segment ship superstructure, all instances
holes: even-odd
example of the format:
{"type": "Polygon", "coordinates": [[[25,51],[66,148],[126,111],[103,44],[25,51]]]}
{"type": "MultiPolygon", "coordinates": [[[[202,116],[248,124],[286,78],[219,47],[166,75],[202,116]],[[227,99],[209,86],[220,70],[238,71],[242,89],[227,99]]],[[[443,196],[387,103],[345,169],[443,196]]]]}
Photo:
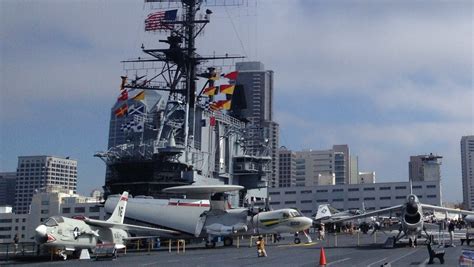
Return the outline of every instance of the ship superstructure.
{"type": "MultiPolygon", "coordinates": [[[[226,76],[221,67],[207,65],[210,60],[235,60],[243,57],[227,55],[217,56],[203,56],[198,54],[195,45],[195,40],[210,20],[211,10],[207,9],[200,15],[203,0],[172,1],[179,8],[168,10],[160,10],[150,14],[145,22],[145,30],[157,30],[168,33],[167,39],[159,40],[164,48],[149,48],[141,47],[146,56],[130,60],[123,61],[125,73],[122,79],[120,95],[111,112],[108,151],[95,154],[106,162],[107,170],[104,188],[106,194],[116,194],[126,190],[135,195],[144,195],[156,197],[165,197],[161,190],[166,187],[190,184],[229,184],[242,185],[247,188],[240,195],[240,202],[244,201],[244,195],[253,189],[266,188],[268,168],[271,158],[266,147],[262,147],[261,153],[249,152],[249,140],[245,121],[229,115],[239,110],[239,101],[232,99],[234,94],[244,94],[235,86],[236,72],[229,71],[226,76]]],[[[261,196],[266,196],[266,190],[255,190],[261,196]]]]}

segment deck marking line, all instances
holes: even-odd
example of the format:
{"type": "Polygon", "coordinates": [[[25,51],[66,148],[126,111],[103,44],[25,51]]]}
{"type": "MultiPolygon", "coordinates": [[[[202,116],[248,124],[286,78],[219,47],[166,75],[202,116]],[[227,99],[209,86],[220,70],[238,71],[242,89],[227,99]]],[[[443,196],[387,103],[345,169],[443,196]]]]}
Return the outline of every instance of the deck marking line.
{"type": "Polygon", "coordinates": [[[410,252],[395,259],[389,262],[389,264],[391,264],[405,257],[415,253],[416,252],[420,250],[420,248],[418,248],[410,252]]]}
{"type": "Polygon", "coordinates": [[[332,262],[327,264],[326,266],[329,266],[333,264],[349,260],[352,258],[345,258],[343,259],[342,259],[335,261],[332,262]]]}
{"type": "Polygon", "coordinates": [[[368,265],[366,266],[369,267],[375,264],[385,260],[388,258],[386,257],[382,259],[375,262],[371,263],[368,265]]]}

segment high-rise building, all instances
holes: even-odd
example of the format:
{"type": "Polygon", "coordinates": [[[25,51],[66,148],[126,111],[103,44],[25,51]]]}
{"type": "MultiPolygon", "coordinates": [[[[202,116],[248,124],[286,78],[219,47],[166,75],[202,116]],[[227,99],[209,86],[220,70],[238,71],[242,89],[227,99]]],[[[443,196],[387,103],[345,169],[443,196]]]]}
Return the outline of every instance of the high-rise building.
{"type": "Polygon", "coordinates": [[[239,88],[243,88],[244,94],[244,103],[241,108],[233,111],[233,115],[240,119],[248,121],[247,132],[247,142],[246,147],[247,151],[250,155],[257,156],[264,155],[272,158],[268,183],[268,187],[277,187],[279,184],[278,180],[279,174],[278,159],[279,137],[279,125],[273,119],[273,71],[269,70],[265,70],[264,64],[260,62],[237,62],[236,69],[239,73],[236,85],[239,88]]]}
{"type": "Polygon", "coordinates": [[[68,158],[61,158],[53,156],[43,156],[18,156],[17,179],[15,193],[15,206],[14,211],[18,214],[22,214],[29,213],[29,207],[34,193],[43,188],[48,188],[60,186],[63,189],[75,193],[77,186],[77,161],[68,158]]]}
{"type": "MultiPolygon", "coordinates": [[[[324,150],[311,150],[297,151],[295,152],[296,156],[296,186],[311,186],[318,185],[318,181],[323,177],[325,181],[331,181],[331,176],[335,176],[335,184],[348,184],[350,180],[349,178],[351,173],[350,168],[350,162],[349,147],[346,145],[334,145],[332,149],[324,150]]],[[[358,169],[355,165],[353,169],[358,169]]]]}
{"type": "Polygon", "coordinates": [[[469,136],[463,136],[460,143],[461,145],[461,160],[462,174],[463,196],[463,201],[466,209],[473,210],[474,206],[474,135],[469,136]]]}
{"type": "Polygon", "coordinates": [[[279,187],[292,187],[296,185],[296,154],[290,150],[285,147],[281,147],[279,150],[279,187]]]}
{"type": "Polygon", "coordinates": [[[8,206],[13,207],[15,202],[15,195],[11,192],[15,192],[16,174],[16,172],[0,172],[0,206],[8,206]]]}
{"type": "Polygon", "coordinates": [[[411,156],[409,164],[409,180],[414,181],[429,181],[440,180],[441,176],[440,168],[441,162],[442,157],[437,155],[429,154],[430,155],[425,155],[411,156]]]}

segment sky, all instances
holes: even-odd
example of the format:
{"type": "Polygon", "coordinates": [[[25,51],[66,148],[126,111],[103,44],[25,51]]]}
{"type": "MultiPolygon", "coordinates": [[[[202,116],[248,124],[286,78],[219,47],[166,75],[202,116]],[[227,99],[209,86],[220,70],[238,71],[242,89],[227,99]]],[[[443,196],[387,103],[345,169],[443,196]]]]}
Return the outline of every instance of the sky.
{"type": "MultiPolygon", "coordinates": [[[[473,1],[345,1],[221,0],[227,3],[243,2],[241,6],[207,6],[212,10],[211,21],[197,41],[198,53],[203,55],[228,53],[244,55],[248,61],[262,61],[266,68],[274,71],[274,118],[280,125],[280,144],[292,150],[313,149],[329,149],[335,144],[348,144],[352,154],[358,156],[360,171],[375,171],[377,182],[408,181],[408,162],[410,156],[431,153],[443,156],[441,168],[443,199],[452,202],[462,201],[460,142],[462,136],[474,134],[473,40],[474,10],[473,1]]],[[[17,156],[36,155],[53,155],[78,159],[78,192],[86,194],[104,184],[106,165],[92,154],[106,150],[110,110],[116,99],[123,69],[120,61],[142,56],[140,46],[159,48],[158,39],[164,36],[143,32],[143,21],[151,9],[140,0],[27,1],[3,0],[0,6],[0,171],[16,171],[17,156]]]]}

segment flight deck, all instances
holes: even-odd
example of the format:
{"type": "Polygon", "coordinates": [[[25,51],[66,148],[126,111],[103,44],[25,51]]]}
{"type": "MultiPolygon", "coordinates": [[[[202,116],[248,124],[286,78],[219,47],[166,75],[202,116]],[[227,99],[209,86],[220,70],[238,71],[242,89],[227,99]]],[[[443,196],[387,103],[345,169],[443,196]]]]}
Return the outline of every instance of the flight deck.
{"type": "MultiPolygon", "coordinates": [[[[188,245],[184,254],[181,250],[179,255],[174,246],[170,254],[166,245],[161,248],[149,251],[145,249],[140,252],[127,252],[126,256],[122,253],[115,259],[103,259],[97,262],[93,259],[87,260],[72,259],[65,261],[44,259],[40,261],[31,257],[13,259],[8,261],[0,261],[0,265],[29,266],[67,266],[72,264],[76,266],[181,266],[305,266],[319,266],[321,247],[324,247],[325,254],[328,266],[427,266],[429,259],[428,249],[422,240],[417,247],[413,248],[403,245],[392,248],[382,248],[387,237],[394,233],[378,233],[374,236],[369,234],[337,234],[327,234],[325,242],[316,240],[310,244],[294,244],[292,236],[287,236],[278,243],[272,243],[269,237],[266,249],[268,257],[257,257],[257,251],[255,245],[249,246],[249,239],[243,239],[239,241],[239,249],[236,241],[232,247],[219,246],[213,249],[205,249],[202,244],[188,245]]],[[[456,233],[455,247],[448,247],[438,248],[445,251],[445,264],[441,265],[437,258],[432,266],[457,266],[462,250],[472,248],[465,244],[461,247],[460,240],[464,233],[456,233]]],[[[445,239],[443,243],[449,243],[449,239],[445,239]]]]}

